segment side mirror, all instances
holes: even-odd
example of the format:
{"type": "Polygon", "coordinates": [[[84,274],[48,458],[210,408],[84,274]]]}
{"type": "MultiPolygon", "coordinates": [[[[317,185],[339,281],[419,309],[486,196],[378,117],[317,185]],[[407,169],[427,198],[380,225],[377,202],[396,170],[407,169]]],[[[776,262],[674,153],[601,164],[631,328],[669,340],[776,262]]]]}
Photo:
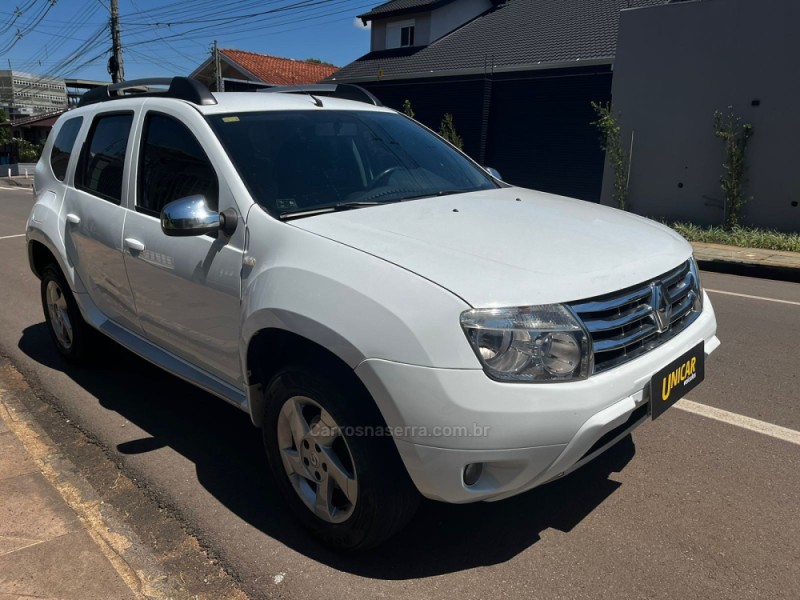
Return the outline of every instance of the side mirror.
{"type": "Polygon", "coordinates": [[[484,167],[485,170],[494,178],[499,181],[502,181],[502,178],[498,170],[492,167],[484,167]]]}
{"type": "Polygon", "coordinates": [[[236,212],[232,209],[219,213],[210,210],[207,205],[205,197],[201,195],[193,195],[170,202],[163,207],[160,216],[162,231],[168,236],[194,236],[206,234],[212,234],[220,230],[227,235],[232,234],[236,227],[238,219],[236,212]]]}

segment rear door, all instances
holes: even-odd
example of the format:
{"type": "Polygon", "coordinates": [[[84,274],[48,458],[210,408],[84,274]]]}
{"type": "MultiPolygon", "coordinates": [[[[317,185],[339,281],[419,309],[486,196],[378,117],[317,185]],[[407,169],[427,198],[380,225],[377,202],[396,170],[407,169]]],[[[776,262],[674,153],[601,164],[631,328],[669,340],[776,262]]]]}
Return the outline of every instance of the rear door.
{"type": "Polygon", "coordinates": [[[124,229],[125,262],[140,322],[148,339],[166,350],[238,388],[243,384],[239,357],[241,268],[245,226],[233,197],[211,158],[215,153],[206,150],[212,133],[197,111],[187,105],[149,100],[136,153],[138,166],[124,229]],[[233,208],[239,213],[239,225],[231,237],[222,234],[181,237],[166,237],[161,228],[159,214],[166,203],[196,194],[204,195],[210,209],[217,211],[233,208]]]}
{"type": "Polygon", "coordinates": [[[65,224],[64,240],[67,256],[92,301],[104,316],[133,331],[140,331],[122,256],[122,233],[126,212],[127,188],[124,184],[131,166],[128,154],[131,132],[137,116],[135,110],[110,110],[97,113],[89,125],[74,176],[74,185],[66,188],[63,209],[65,224]]]}

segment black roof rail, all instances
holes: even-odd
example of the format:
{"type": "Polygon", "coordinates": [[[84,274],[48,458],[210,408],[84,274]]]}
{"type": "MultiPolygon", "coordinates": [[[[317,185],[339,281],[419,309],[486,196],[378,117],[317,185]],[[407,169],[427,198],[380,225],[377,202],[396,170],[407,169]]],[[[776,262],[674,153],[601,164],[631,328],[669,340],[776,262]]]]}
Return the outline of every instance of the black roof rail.
{"type": "Polygon", "coordinates": [[[84,106],[96,103],[132,97],[157,97],[181,99],[199,105],[215,105],[217,102],[207,87],[198,81],[187,77],[175,77],[171,78],[154,78],[125,81],[93,89],[87,92],[82,96],[78,106],[84,106]],[[160,87],[168,86],[166,90],[160,89],[152,89],[154,85],[160,87]]]}
{"type": "Polygon", "coordinates": [[[315,84],[292,86],[278,86],[260,89],[255,93],[283,93],[306,94],[336,98],[367,103],[377,106],[383,106],[380,100],[371,93],[362,87],[350,84],[332,84],[315,84]]]}

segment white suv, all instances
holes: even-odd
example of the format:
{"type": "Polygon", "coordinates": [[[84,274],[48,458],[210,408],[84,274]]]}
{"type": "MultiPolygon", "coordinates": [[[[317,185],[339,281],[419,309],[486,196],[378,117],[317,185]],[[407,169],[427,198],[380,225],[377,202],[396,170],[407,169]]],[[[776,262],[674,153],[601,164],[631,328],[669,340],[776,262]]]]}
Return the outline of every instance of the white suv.
{"type": "Polygon", "coordinates": [[[352,86],[321,86],[282,93],[211,93],[195,81],[177,79],[119,84],[99,89],[57,121],[35,172],[35,203],[26,229],[31,267],[40,279],[45,318],[57,348],[69,359],[87,359],[95,329],[157,365],[243,409],[261,429],[276,484],[298,518],[326,542],[342,549],[366,548],[387,538],[410,519],[421,496],[452,503],[501,500],[565,475],[617,443],[648,418],[655,418],[703,379],[704,358],[719,346],[714,312],[701,287],[690,246],[668,227],[608,207],[509,186],[423,127],[352,86]]]}

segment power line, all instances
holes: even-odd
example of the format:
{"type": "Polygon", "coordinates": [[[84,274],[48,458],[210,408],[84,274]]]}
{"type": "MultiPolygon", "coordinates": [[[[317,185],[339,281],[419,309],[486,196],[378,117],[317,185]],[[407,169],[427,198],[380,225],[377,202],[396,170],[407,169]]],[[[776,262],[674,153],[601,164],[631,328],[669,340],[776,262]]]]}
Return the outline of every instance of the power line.
{"type": "MultiPolygon", "coordinates": [[[[305,28],[317,22],[336,22],[375,4],[378,0],[226,0],[224,13],[220,11],[219,0],[175,0],[153,9],[143,10],[139,0],[115,1],[111,5],[118,4],[118,30],[124,29],[125,40],[124,51],[135,56],[134,64],[148,62],[157,66],[188,72],[200,61],[198,48],[206,49],[212,36],[221,38],[223,43],[252,38],[262,32],[283,33],[305,28]]],[[[15,27],[26,32],[23,36],[35,31],[51,40],[24,58],[21,64],[30,69],[46,67],[45,77],[73,72],[87,64],[95,64],[101,54],[116,56],[123,43],[110,32],[109,21],[97,22],[97,12],[106,7],[113,8],[104,0],[82,3],[81,8],[60,22],[47,16],[59,0],[20,0],[20,8],[11,12],[0,11],[0,18],[15,25],[10,29],[0,27],[0,47],[15,44],[15,27]],[[76,36],[75,32],[83,32],[94,25],[98,25],[83,36],[76,36]]]]}
{"type": "MultiPolygon", "coordinates": [[[[11,41],[4,46],[0,48],[0,54],[4,54],[11,50],[23,37],[35,29],[47,15],[56,4],[58,0],[45,0],[45,4],[37,15],[35,15],[32,22],[26,26],[23,26],[22,29],[18,28],[11,41]]],[[[16,16],[14,20],[16,22],[16,16]]]]}

